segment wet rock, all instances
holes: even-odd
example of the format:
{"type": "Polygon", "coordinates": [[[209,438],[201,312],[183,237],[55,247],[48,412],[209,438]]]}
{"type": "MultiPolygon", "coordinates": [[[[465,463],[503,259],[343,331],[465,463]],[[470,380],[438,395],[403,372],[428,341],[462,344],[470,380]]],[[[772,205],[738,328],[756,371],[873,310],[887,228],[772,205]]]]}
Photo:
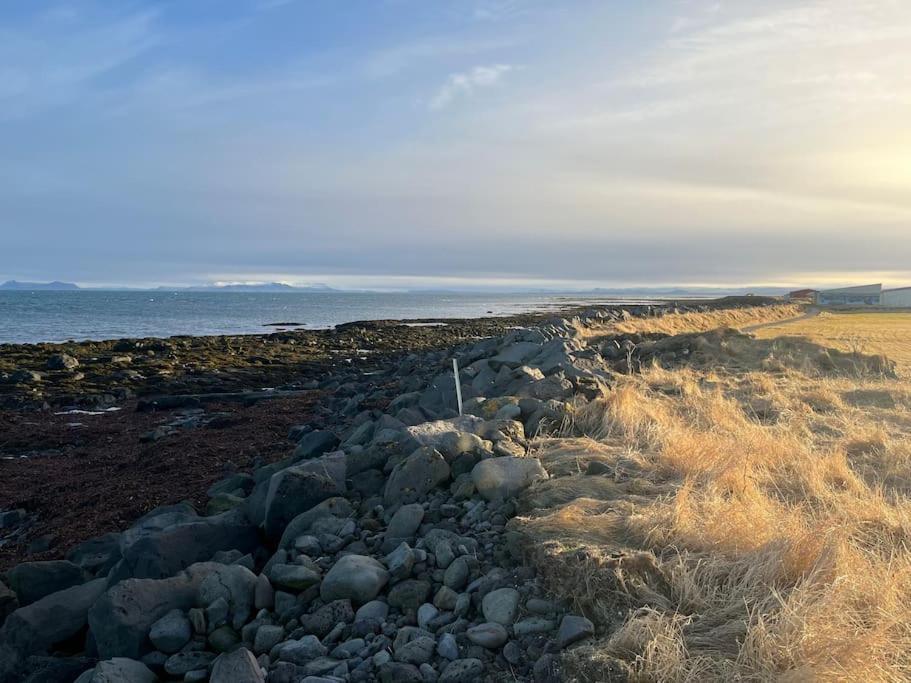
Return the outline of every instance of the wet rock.
{"type": "Polygon", "coordinates": [[[547,473],[536,458],[510,457],[484,459],[476,465],[472,471],[472,480],[479,494],[489,501],[513,497],[535,482],[547,478],[547,473]]]}
{"type": "Polygon", "coordinates": [[[325,576],[321,585],[320,593],[323,600],[349,599],[358,604],[362,604],[373,600],[379,593],[389,580],[389,574],[385,567],[372,557],[360,555],[347,555],[340,558],[325,576]]]}
{"type": "Polygon", "coordinates": [[[64,371],[72,370],[79,366],[79,361],[74,357],[65,353],[58,354],[55,354],[49,357],[46,364],[47,370],[64,371]]]}

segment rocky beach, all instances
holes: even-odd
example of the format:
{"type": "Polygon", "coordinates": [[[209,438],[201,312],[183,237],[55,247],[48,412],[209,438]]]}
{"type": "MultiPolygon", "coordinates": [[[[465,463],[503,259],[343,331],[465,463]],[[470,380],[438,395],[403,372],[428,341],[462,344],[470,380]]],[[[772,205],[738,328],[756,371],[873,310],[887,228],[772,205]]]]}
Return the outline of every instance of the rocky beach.
{"type": "MultiPolygon", "coordinates": [[[[561,435],[580,407],[610,391],[615,378],[653,360],[683,364],[699,351],[698,342],[666,335],[590,335],[626,320],[679,313],[776,306],[773,300],[752,297],[703,303],[587,308],[503,318],[353,323],[322,331],[290,331],[271,334],[0,346],[0,681],[278,683],[532,681],[543,683],[570,680],[561,667],[563,655],[594,636],[598,627],[580,602],[562,600],[536,564],[539,556],[516,520],[536,514],[530,492],[559,476],[615,476],[595,467],[580,473],[546,465],[536,454],[539,440],[561,435]],[[459,415],[451,360],[458,361],[463,414],[459,415]]],[[[609,679],[626,679],[620,665],[609,679]]]]}

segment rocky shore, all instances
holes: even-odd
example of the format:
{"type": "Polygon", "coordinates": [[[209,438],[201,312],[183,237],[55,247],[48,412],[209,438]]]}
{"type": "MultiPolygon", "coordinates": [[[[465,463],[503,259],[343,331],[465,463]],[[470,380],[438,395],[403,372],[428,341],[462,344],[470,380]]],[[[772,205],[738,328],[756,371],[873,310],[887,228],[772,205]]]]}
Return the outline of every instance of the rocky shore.
{"type": "MultiPolygon", "coordinates": [[[[48,348],[2,354],[7,406],[39,423],[49,407],[123,407],[148,430],[134,429],[130,437],[154,450],[172,439],[216,432],[245,410],[258,410],[260,419],[283,406],[301,408],[300,419],[286,431],[293,443],[260,453],[253,442],[242,458],[216,458],[224,476],[207,487],[204,498],[162,505],[96,538],[48,546],[49,559],[16,563],[0,579],[0,681],[122,682],[171,681],[326,683],[344,681],[561,681],[561,653],[593,636],[595,625],[571,605],[553,601],[527,558],[525,541],[509,521],[526,508],[525,494],[551,475],[534,456],[533,439],[558,432],[579,404],[607,391],[614,373],[632,371],[633,349],[655,352],[649,339],[587,345],[585,330],[636,315],[664,315],[670,307],[633,310],[610,308],[571,312],[570,316],[452,322],[443,327],[353,325],[331,332],[266,335],[255,344],[273,351],[252,365],[250,338],[198,340],[114,342],[48,348]],[[123,377],[119,395],[102,373],[83,372],[105,351],[105,367],[143,367],[123,377]],[[195,363],[161,363],[195,347],[211,355],[209,370],[197,373],[195,363]],[[451,360],[458,359],[465,414],[459,416],[451,360]],[[87,380],[89,386],[75,396],[73,386],[87,380]]],[[[8,504],[0,498],[0,538],[35,538],[35,510],[8,504]]],[[[665,362],[688,352],[669,345],[659,348],[665,362]]],[[[179,460],[172,461],[177,471],[160,475],[180,479],[179,460]]]]}

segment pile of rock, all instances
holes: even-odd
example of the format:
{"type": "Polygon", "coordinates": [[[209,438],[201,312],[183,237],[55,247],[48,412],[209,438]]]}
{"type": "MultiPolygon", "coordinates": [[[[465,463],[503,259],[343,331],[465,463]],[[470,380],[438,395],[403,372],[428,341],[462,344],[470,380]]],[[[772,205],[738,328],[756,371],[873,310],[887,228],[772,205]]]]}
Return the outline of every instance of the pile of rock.
{"type": "Polygon", "coordinates": [[[394,374],[403,390],[384,411],[356,409],[365,396],[348,396],[338,410],[352,418],[338,433],[299,430],[297,446],[284,461],[230,476],[212,487],[206,517],[184,503],[154,510],[127,530],[79,545],[63,561],[27,563],[13,569],[0,589],[0,679],[43,681],[211,681],[215,683],[268,682],[411,681],[559,680],[559,652],[595,634],[592,622],[548,600],[531,567],[521,565],[520,540],[506,530],[523,490],[548,477],[540,462],[528,454],[528,437],[560,424],[571,411],[568,398],[592,396],[610,376],[602,356],[575,337],[579,321],[561,321],[538,328],[517,330],[503,338],[483,340],[458,350],[466,415],[456,414],[453,373],[441,371],[426,382],[427,366],[445,367],[446,354],[405,358],[394,374]]]}

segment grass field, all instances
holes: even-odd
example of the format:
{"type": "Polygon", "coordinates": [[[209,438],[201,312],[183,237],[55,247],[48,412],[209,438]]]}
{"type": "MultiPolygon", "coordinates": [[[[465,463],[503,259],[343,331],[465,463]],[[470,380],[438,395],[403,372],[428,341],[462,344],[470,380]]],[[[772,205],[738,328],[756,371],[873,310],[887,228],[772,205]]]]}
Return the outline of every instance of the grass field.
{"type": "Polygon", "coordinates": [[[862,353],[886,355],[897,363],[902,374],[906,377],[911,377],[911,312],[859,312],[822,312],[813,317],[795,322],[763,328],[755,332],[757,337],[766,339],[783,336],[802,336],[823,345],[847,351],[858,351],[862,353]]]}
{"type": "MultiPolygon", "coordinates": [[[[907,364],[911,315],[838,313],[760,330],[761,340],[730,332],[705,332],[709,320],[694,320],[698,352],[672,367],[651,366],[618,378],[600,399],[580,403],[561,437],[536,440],[534,450],[552,476],[526,496],[527,514],[515,523],[534,539],[529,551],[551,588],[596,622],[600,640],[567,656],[567,681],[909,681],[911,675],[911,387],[904,378],[890,375],[880,358],[832,352],[825,347],[888,353],[907,364]],[[805,334],[819,343],[797,340],[782,335],[805,334]]],[[[687,333],[685,320],[661,322],[675,334],[687,333]]]]}

